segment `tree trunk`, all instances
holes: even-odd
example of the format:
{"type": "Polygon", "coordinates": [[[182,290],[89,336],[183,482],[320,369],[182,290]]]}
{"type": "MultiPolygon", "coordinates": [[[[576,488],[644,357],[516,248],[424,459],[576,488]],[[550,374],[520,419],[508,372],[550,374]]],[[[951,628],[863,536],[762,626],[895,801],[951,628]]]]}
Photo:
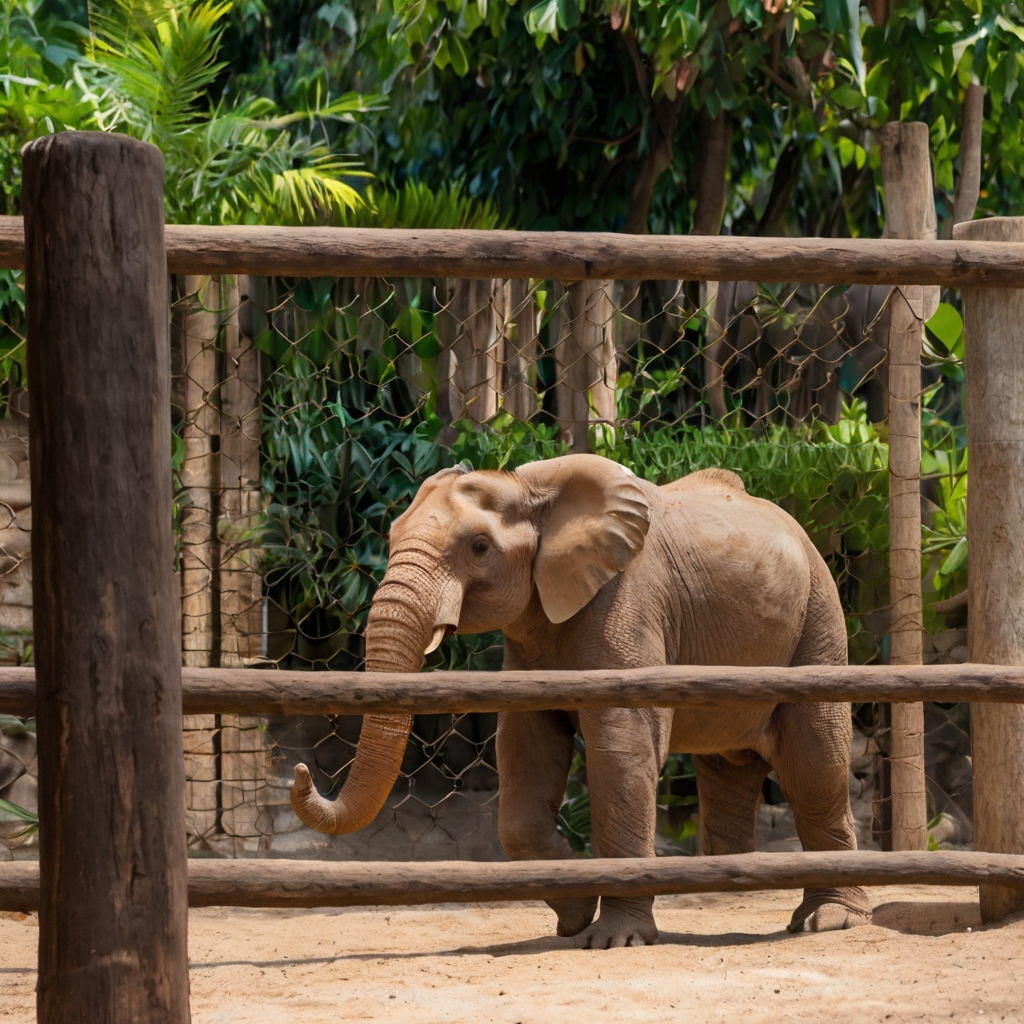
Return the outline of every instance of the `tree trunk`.
{"type": "MultiPolygon", "coordinates": [[[[937,298],[932,289],[905,287],[894,290],[890,300],[888,351],[890,407],[889,420],[891,663],[895,665],[922,664],[921,534],[920,462],[921,458],[920,410],[923,322],[931,316],[937,298]]],[[[879,131],[886,196],[886,238],[934,238],[935,220],[927,124],[890,122],[879,131]]],[[[924,715],[922,703],[891,705],[890,762],[892,822],[891,842],[893,850],[922,850],[927,848],[927,811],[924,766],[924,715]]]]}
{"type": "Polygon", "coordinates": [[[719,235],[725,210],[727,194],[727,176],[730,156],[733,125],[729,113],[723,110],[714,119],[703,117],[700,124],[700,156],[695,172],[695,193],[697,202],[694,218],[692,233],[699,235],[719,235]]]}
{"type": "MultiPolygon", "coordinates": [[[[732,120],[723,109],[715,119],[703,117],[700,124],[700,156],[696,167],[694,192],[697,200],[692,233],[699,235],[719,235],[724,214],[727,194],[727,175],[731,150],[732,120]]],[[[720,419],[725,416],[727,409],[724,392],[724,372],[730,356],[726,335],[736,288],[734,282],[729,282],[721,289],[718,281],[706,281],[698,304],[707,313],[704,354],[706,395],[713,417],[720,419]]]]}
{"type": "Polygon", "coordinates": [[[653,128],[649,151],[642,162],[639,174],[631,192],[630,207],[625,228],[625,233],[638,234],[648,234],[650,210],[654,189],[658,180],[673,160],[675,130],[682,98],[680,93],[673,101],[663,96],[655,104],[653,118],[653,128]]]}
{"type": "Polygon", "coordinates": [[[41,874],[37,1018],[46,1024],[186,1023],[189,1019],[186,857],[181,723],[180,608],[174,586],[171,505],[167,267],[163,233],[163,160],[156,147],[121,136],[97,132],[63,132],[33,142],[23,151],[29,379],[32,383],[31,441],[34,568],[42,596],[34,608],[41,874]]]}
{"type": "MultiPolygon", "coordinates": [[[[1019,484],[1024,475],[1024,289],[966,289],[962,292],[965,317],[968,440],[971,460],[967,512],[969,547],[969,607],[968,660],[972,662],[1024,665],[1024,535],[1019,527],[1024,513],[1024,495],[1019,484]]],[[[971,708],[975,850],[1024,854],[1024,704],[974,704],[971,708]]],[[[989,218],[962,224],[953,230],[955,239],[1024,242],[1024,218],[989,218]]],[[[983,921],[992,922],[1024,910],[1024,890],[982,884],[981,905],[983,921]]]]}

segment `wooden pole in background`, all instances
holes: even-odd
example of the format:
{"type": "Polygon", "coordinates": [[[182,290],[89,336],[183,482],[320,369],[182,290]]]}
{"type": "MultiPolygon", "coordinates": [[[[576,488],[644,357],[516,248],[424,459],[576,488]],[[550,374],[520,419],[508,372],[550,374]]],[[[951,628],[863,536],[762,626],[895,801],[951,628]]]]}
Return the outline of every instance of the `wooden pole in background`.
{"type": "MultiPolygon", "coordinates": [[[[187,497],[181,510],[181,659],[186,667],[219,666],[220,638],[219,593],[220,556],[217,533],[220,493],[219,335],[221,302],[220,279],[186,275],[183,343],[185,414],[181,429],[185,453],[179,479],[187,497]]],[[[204,836],[219,830],[220,816],[221,735],[217,716],[185,716],[183,738],[187,780],[186,789],[187,829],[190,834],[204,836]]]]}
{"type": "MultiPolygon", "coordinates": [[[[1020,526],[1024,512],[1024,299],[1024,289],[992,291],[966,288],[962,293],[965,317],[968,440],[970,459],[967,518],[969,545],[969,609],[968,656],[970,661],[1024,666],[1024,536],[1020,526]]],[[[1024,705],[971,704],[971,716],[975,850],[1024,853],[1024,705]]],[[[1024,241],[1024,218],[988,218],[960,224],[953,230],[956,240],[1024,241]]],[[[982,920],[995,921],[1024,910],[1024,893],[1000,886],[981,885],[982,920]]]]}
{"type": "Polygon", "coordinates": [[[40,799],[40,929],[37,1013],[42,1024],[184,1023],[188,1021],[187,894],[178,602],[173,573],[168,302],[163,226],[163,161],[158,148],[121,136],[97,132],[65,132],[39,139],[24,150],[28,353],[31,396],[33,559],[39,594],[34,611],[40,799]]]}
{"type": "Polygon", "coordinates": [[[182,509],[181,563],[183,659],[187,667],[219,665],[219,615],[215,600],[219,581],[214,579],[219,569],[216,526],[220,493],[220,403],[218,361],[221,302],[220,279],[186,276],[187,308],[184,320],[185,393],[186,409],[182,430],[185,453],[180,477],[189,500],[182,509]]]}
{"type": "Polygon", "coordinates": [[[538,410],[538,398],[536,382],[537,364],[539,356],[539,313],[529,279],[505,281],[506,297],[506,313],[504,323],[504,384],[503,407],[511,416],[523,422],[529,422],[538,410]]]}
{"type": "Polygon", "coordinates": [[[590,452],[589,429],[592,419],[614,424],[616,413],[615,403],[618,362],[614,339],[614,314],[612,302],[612,280],[566,282],[555,349],[557,414],[562,426],[562,435],[576,453],[590,452]]]}
{"type": "MultiPolygon", "coordinates": [[[[921,362],[924,321],[931,317],[938,296],[920,286],[902,286],[891,295],[888,342],[890,531],[891,663],[897,666],[922,664],[921,529],[920,467],[921,459],[921,362]]],[[[907,239],[935,237],[935,217],[927,124],[890,122],[879,131],[886,203],[886,237],[907,239]]],[[[924,711],[921,703],[892,704],[890,742],[891,841],[893,850],[924,850],[927,846],[927,811],[924,766],[924,711]]]]}
{"type": "Polygon", "coordinates": [[[984,115],[984,90],[980,85],[972,84],[967,88],[963,106],[960,152],[961,162],[961,173],[956,185],[953,213],[953,225],[969,221],[973,218],[980,193],[982,156],[982,131],[984,115]]]}

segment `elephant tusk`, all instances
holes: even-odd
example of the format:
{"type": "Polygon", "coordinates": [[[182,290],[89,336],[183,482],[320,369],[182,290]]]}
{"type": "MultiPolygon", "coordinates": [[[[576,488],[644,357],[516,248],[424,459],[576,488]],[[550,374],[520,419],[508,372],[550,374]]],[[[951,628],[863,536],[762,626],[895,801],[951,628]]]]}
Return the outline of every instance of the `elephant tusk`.
{"type": "Polygon", "coordinates": [[[424,652],[424,656],[431,653],[438,648],[445,636],[452,634],[457,628],[460,616],[463,596],[463,587],[457,579],[451,578],[442,586],[431,640],[424,652]]]}
{"type": "Polygon", "coordinates": [[[448,625],[443,624],[435,626],[431,640],[424,652],[424,655],[428,655],[438,648],[445,637],[449,628],[448,625]]]}

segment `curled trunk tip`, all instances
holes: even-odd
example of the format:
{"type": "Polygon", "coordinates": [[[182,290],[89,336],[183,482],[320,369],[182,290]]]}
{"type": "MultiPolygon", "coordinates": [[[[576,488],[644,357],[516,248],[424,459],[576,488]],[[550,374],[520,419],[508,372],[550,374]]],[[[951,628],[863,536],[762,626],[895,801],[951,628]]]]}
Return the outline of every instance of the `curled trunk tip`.
{"type": "Polygon", "coordinates": [[[303,823],[319,832],[342,835],[351,833],[369,825],[383,806],[399,773],[412,723],[412,716],[388,716],[368,715],[364,718],[357,751],[346,783],[336,800],[327,800],[318,793],[306,764],[296,764],[294,782],[290,796],[291,807],[303,823]]]}

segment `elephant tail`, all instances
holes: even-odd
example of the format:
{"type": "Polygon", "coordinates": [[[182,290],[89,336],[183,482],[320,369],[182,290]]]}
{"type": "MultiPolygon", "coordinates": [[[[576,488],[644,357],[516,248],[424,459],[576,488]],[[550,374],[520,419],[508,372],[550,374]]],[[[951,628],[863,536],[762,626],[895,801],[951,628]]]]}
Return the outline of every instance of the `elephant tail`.
{"type": "Polygon", "coordinates": [[[707,468],[689,474],[662,487],[662,491],[673,492],[719,488],[723,488],[745,493],[745,487],[741,478],[734,472],[719,468],[707,468]]]}

